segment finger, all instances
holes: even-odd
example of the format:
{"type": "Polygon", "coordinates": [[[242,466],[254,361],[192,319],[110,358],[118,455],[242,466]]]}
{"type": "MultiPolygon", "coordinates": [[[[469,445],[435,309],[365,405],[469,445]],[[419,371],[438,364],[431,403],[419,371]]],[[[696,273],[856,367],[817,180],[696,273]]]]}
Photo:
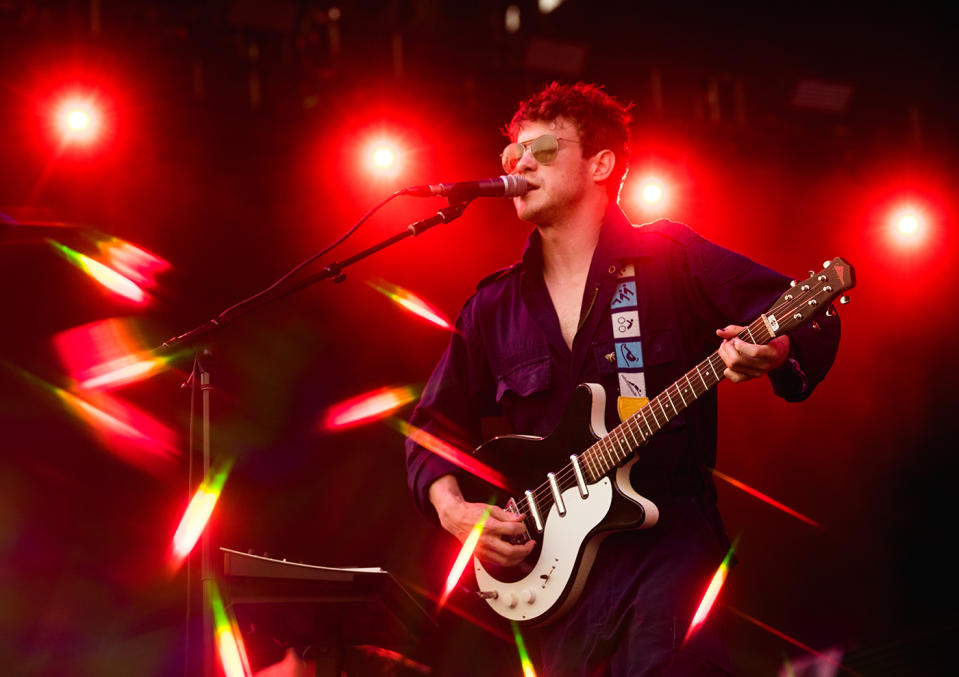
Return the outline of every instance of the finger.
{"type": "Polygon", "coordinates": [[[521,514],[514,513],[497,506],[491,506],[490,517],[494,518],[501,521],[509,521],[513,522],[522,520],[524,516],[521,514]]]}
{"type": "Polygon", "coordinates": [[[736,325],[728,325],[721,329],[717,329],[716,332],[717,335],[723,338],[731,338],[737,335],[742,331],[743,327],[736,325]]]}
{"type": "Polygon", "coordinates": [[[758,356],[767,347],[749,343],[735,337],[731,342],[734,350],[742,356],[753,358],[758,356]]]}

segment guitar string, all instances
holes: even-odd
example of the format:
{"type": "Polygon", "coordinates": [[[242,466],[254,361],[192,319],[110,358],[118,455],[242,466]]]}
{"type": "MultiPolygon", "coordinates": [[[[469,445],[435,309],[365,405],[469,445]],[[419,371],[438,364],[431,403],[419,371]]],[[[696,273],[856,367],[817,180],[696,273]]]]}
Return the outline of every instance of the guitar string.
{"type": "MultiPolygon", "coordinates": [[[[675,389],[675,393],[682,400],[681,390],[675,385],[682,379],[678,379],[650,401],[644,408],[618,425],[605,436],[583,451],[577,458],[586,457],[587,467],[592,459],[596,465],[594,457],[599,455],[600,467],[606,469],[595,479],[598,481],[623,460],[648,441],[653,435],[664,427],[659,424],[654,405],[658,404],[663,417],[668,423],[671,419],[666,410],[665,402],[659,401],[664,393],[676,416],[689,405],[685,401],[682,409],[677,409],[669,389],[675,389]],[[637,425],[633,426],[633,422],[638,420],[640,413],[648,429],[652,430],[645,411],[649,407],[657,424],[656,429],[648,437],[637,425]],[[635,426],[642,440],[637,446],[631,446],[622,431],[627,431],[636,439],[632,431],[635,426]],[[611,439],[617,442],[622,458],[607,467],[607,459],[601,455],[617,458],[611,439]],[[624,452],[620,437],[630,451],[624,452]],[[604,449],[604,445],[612,449],[612,455],[609,449],[604,449]]],[[[778,305],[774,305],[766,314],[767,316],[780,314],[780,310],[785,310],[790,316],[800,308],[808,305],[808,297],[817,295],[811,284],[809,289],[800,293],[799,298],[789,299],[778,305]],[[793,308],[786,309],[790,302],[794,302],[793,308]]],[[[689,376],[693,371],[697,371],[702,379],[701,365],[707,363],[714,372],[712,378],[717,379],[713,386],[721,382],[722,377],[716,377],[717,365],[712,364],[714,358],[718,358],[719,366],[726,367],[716,351],[683,375],[695,396],[694,401],[707,392],[712,386],[704,387],[702,393],[698,393],[689,376]]],[[[547,513],[555,502],[551,486],[548,481],[530,492],[537,507],[541,504],[547,513]]],[[[768,343],[773,337],[768,331],[766,324],[761,316],[745,327],[741,334],[747,334],[756,343],[755,336],[759,334],[763,343],[768,343]]],[[[566,489],[576,486],[575,471],[570,463],[554,475],[561,493],[566,489]],[[569,483],[570,478],[575,481],[569,483]]],[[[594,471],[590,470],[591,475],[597,475],[594,471]]]]}
{"type": "MultiPolygon", "coordinates": [[[[696,400],[724,379],[722,375],[716,377],[717,365],[712,364],[713,358],[718,358],[720,364],[725,370],[725,364],[716,350],[653,398],[640,410],[619,424],[615,428],[578,455],[578,460],[588,456],[586,466],[592,460],[594,466],[605,467],[608,461],[600,455],[601,465],[596,462],[595,455],[602,453],[616,459],[615,448],[609,440],[613,437],[620,447],[619,452],[623,455],[623,448],[619,438],[626,443],[628,450],[622,458],[610,465],[597,477],[593,470],[589,468],[589,473],[594,476],[596,481],[601,480],[607,473],[642,446],[654,435],[667,425],[672,418],[667,412],[664,402],[659,401],[665,393],[674,412],[673,417],[689,406],[687,402],[678,410],[672,397],[669,393],[670,389],[675,389],[675,393],[682,400],[681,390],[675,385],[684,377],[691,388],[696,400]],[[693,371],[697,371],[702,379],[701,367],[707,363],[712,370],[715,382],[698,393],[689,376],[693,371]],[[621,431],[625,430],[635,437],[632,433],[631,427],[636,427],[641,439],[639,445],[632,447],[621,431]],[[641,416],[652,434],[647,435],[634,423],[641,416]],[[656,423],[656,429],[652,430],[645,409],[650,409],[656,423]],[[654,409],[657,403],[666,424],[660,425],[654,409]],[[594,450],[601,449],[605,445],[612,449],[599,452],[594,450]]],[[[820,285],[810,285],[808,290],[802,291],[803,283],[791,288],[801,290],[797,298],[785,299],[789,292],[785,292],[782,301],[769,309],[764,315],[771,316],[792,317],[800,308],[809,307],[809,301],[819,293],[820,285]]],[[[543,505],[547,514],[555,502],[552,489],[548,480],[530,493],[539,511],[543,505]]],[[[769,332],[766,323],[761,316],[744,328],[738,337],[745,334],[755,343],[755,335],[759,334],[764,345],[769,343],[774,338],[769,332]]],[[[578,485],[571,461],[554,475],[561,492],[578,485]]],[[[524,500],[529,501],[529,497],[525,495],[516,501],[524,500]]],[[[828,282],[828,275],[826,280],[816,280],[820,282],[828,282]]],[[[826,274],[822,271],[817,277],[826,274]]],[[[839,296],[839,291],[832,298],[839,296]]]]}
{"type": "MultiPolygon", "coordinates": [[[[693,402],[713,387],[704,385],[702,392],[697,391],[689,374],[696,370],[702,380],[702,365],[708,365],[712,373],[711,378],[718,384],[723,378],[715,376],[720,366],[726,368],[717,351],[710,355],[655,397],[641,410],[615,427],[612,431],[582,452],[577,458],[585,458],[587,467],[598,465],[603,471],[598,474],[590,468],[590,473],[598,481],[608,472],[645,443],[665,426],[660,424],[656,412],[657,405],[666,424],[681,411],[688,407],[677,384],[684,378],[695,396],[693,402]],[[641,438],[640,444],[630,444],[626,432],[635,439],[634,428],[641,438]],[[652,433],[647,436],[638,425],[639,415],[652,433]],[[656,424],[656,431],[649,423],[646,408],[652,413],[656,424]],[[667,399],[675,414],[670,417],[665,405],[667,399]],[[677,409],[675,402],[677,396],[684,405],[677,409]],[[610,465],[608,459],[616,459],[610,465]],[[719,364],[713,364],[714,357],[719,364]]],[[[551,487],[548,481],[530,493],[538,507],[541,503],[547,513],[555,501],[551,487]]],[[[754,343],[758,334],[763,344],[772,339],[761,316],[745,327],[741,334],[748,334],[754,343]]],[[[554,475],[561,492],[576,485],[575,471],[570,463],[554,475]]],[[[772,308],[765,315],[776,315],[786,303],[772,308]]],[[[790,314],[802,305],[799,299],[790,314]]]]}

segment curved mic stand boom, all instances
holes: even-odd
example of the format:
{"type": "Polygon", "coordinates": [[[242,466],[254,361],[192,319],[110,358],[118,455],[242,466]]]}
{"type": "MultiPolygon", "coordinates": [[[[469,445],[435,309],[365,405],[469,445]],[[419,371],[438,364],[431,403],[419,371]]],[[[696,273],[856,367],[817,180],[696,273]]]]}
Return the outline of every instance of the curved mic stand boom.
{"type": "MultiPolygon", "coordinates": [[[[230,311],[205,322],[189,331],[167,340],[151,352],[156,355],[171,354],[174,350],[187,346],[194,346],[194,368],[190,378],[195,389],[198,385],[201,393],[202,461],[204,479],[210,479],[211,465],[210,405],[212,388],[210,371],[204,367],[202,357],[209,357],[211,353],[202,340],[247,313],[292,294],[329,277],[336,283],[345,281],[343,269],[375,253],[408,237],[414,237],[441,223],[448,223],[461,216],[470,201],[451,202],[429,218],[412,223],[404,230],[342,261],[330,263],[320,272],[267,296],[254,295],[250,300],[233,307],[230,311]]],[[[204,530],[201,541],[201,577],[203,616],[203,676],[213,676],[213,658],[214,632],[211,605],[211,587],[214,582],[211,545],[208,531],[204,530]]],[[[191,452],[193,447],[193,418],[191,405],[190,429],[191,433],[190,446],[191,452]]],[[[189,621],[186,635],[189,637],[189,621]]]]}

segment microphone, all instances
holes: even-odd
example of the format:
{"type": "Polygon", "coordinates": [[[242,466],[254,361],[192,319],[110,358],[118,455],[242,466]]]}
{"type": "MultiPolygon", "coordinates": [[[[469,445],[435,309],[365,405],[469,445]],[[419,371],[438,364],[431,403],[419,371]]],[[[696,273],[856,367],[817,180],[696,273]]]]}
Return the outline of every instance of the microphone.
{"type": "Polygon", "coordinates": [[[496,178],[473,181],[424,185],[407,188],[404,192],[408,195],[419,197],[444,196],[452,199],[463,200],[468,200],[478,197],[502,197],[511,198],[524,195],[530,190],[524,177],[514,175],[503,175],[496,178]]]}

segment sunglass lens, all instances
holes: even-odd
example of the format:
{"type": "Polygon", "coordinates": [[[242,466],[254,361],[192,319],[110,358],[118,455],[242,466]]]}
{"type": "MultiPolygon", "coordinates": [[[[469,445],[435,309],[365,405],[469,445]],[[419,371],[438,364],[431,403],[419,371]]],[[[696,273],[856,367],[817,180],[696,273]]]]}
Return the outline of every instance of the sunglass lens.
{"type": "Polygon", "coordinates": [[[517,143],[510,143],[504,150],[501,156],[504,170],[508,173],[512,173],[522,157],[525,151],[524,145],[517,143]]]}
{"type": "Polygon", "coordinates": [[[557,138],[551,134],[544,134],[534,140],[531,145],[531,152],[536,161],[542,164],[548,164],[555,160],[559,146],[557,138]]]}

